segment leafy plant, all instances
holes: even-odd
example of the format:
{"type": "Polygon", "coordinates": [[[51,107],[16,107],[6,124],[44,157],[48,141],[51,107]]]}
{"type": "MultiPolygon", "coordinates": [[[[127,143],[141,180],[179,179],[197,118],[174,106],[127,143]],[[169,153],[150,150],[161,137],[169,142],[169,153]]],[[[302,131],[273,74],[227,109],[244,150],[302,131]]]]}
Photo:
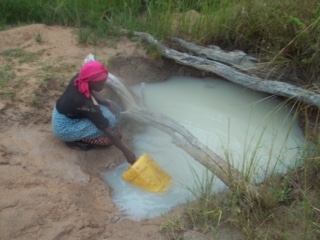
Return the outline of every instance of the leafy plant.
{"type": "Polygon", "coordinates": [[[78,35],[79,43],[82,44],[88,44],[90,39],[90,37],[92,34],[92,30],[89,28],[80,28],[78,31],[78,35]]]}
{"type": "Polygon", "coordinates": [[[38,32],[35,34],[35,38],[36,42],[41,43],[43,41],[42,36],[40,32],[38,32]]]}

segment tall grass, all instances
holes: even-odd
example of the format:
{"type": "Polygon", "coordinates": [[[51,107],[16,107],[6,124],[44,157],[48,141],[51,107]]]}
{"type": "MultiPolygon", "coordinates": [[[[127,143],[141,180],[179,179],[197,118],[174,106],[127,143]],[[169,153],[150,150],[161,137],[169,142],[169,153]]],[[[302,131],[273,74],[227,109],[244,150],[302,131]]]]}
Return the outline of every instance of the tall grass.
{"type": "MultiPolygon", "coordinates": [[[[320,152],[320,143],[315,144],[311,143],[306,145],[304,149],[298,152],[299,162],[294,163],[294,159],[292,159],[292,165],[286,174],[277,172],[274,165],[283,165],[281,157],[285,155],[286,148],[280,148],[278,163],[268,165],[264,175],[265,179],[257,187],[258,197],[251,197],[244,192],[242,188],[231,188],[224,192],[217,194],[213,194],[210,190],[214,189],[215,180],[205,175],[195,177],[195,181],[199,187],[191,190],[197,200],[189,203],[185,208],[184,213],[177,218],[170,219],[170,222],[175,222],[175,226],[170,228],[168,224],[164,222],[165,230],[161,228],[163,231],[168,233],[176,239],[181,239],[181,233],[188,229],[206,234],[211,239],[237,239],[250,240],[263,239],[267,240],[280,239],[301,240],[299,239],[314,240],[319,239],[320,235],[320,202],[319,202],[320,190],[319,184],[320,180],[320,160],[319,156],[320,152]]],[[[248,165],[242,168],[242,173],[247,176],[246,181],[253,182],[256,176],[254,176],[256,161],[260,161],[259,156],[259,146],[261,142],[266,141],[262,136],[258,138],[258,143],[248,141],[247,149],[251,143],[254,150],[250,159],[246,150],[243,161],[248,161],[248,165]]],[[[226,158],[231,165],[234,162],[232,154],[226,151],[226,158]]],[[[289,133],[292,127],[289,127],[289,133]]],[[[263,130],[262,135],[266,133],[263,130]]],[[[275,146],[271,143],[271,147],[275,146]]]]}
{"type": "Polygon", "coordinates": [[[272,174],[261,184],[257,188],[259,198],[252,198],[245,193],[242,188],[233,188],[218,194],[211,193],[215,183],[213,176],[196,176],[195,180],[197,184],[196,188],[190,190],[194,195],[197,200],[190,202],[185,206],[182,214],[168,218],[161,228],[162,232],[166,233],[174,239],[182,239],[183,232],[187,229],[203,233],[210,239],[228,239],[251,240],[262,239],[267,240],[282,239],[299,240],[303,239],[308,240],[317,240],[320,236],[320,202],[317,200],[320,193],[319,180],[320,161],[312,161],[310,156],[319,156],[319,153],[310,154],[306,148],[304,159],[301,167],[292,169],[286,174],[272,174]]]}
{"type": "Polygon", "coordinates": [[[93,0],[89,1],[83,0],[35,0],[31,1],[23,0],[1,0],[0,5],[0,24],[14,24],[36,22],[81,27],[85,29],[92,28],[92,32],[103,38],[114,36],[119,28],[138,31],[146,31],[158,38],[165,40],[171,37],[181,37],[199,44],[215,44],[227,49],[240,49],[259,56],[271,64],[280,65],[284,67],[289,67],[295,71],[298,78],[302,78],[302,84],[306,85],[312,83],[319,84],[320,69],[318,63],[320,59],[320,5],[318,0],[301,1],[297,0],[285,0],[281,1],[267,0],[209,0],[204,1],[194,0],[93,0]]]}
{"type": "MultiPolygon", "coordinates": [[[[251,197],[241,185],[237,188],[231,188],[222,193],[216,194],[211,193],[215,183],[214,179],[209,176],[204,175],[194,177],[197,187],[191,191],[197,200],[189,203],[185,208],[183,213],[177,218],[171,218],[170,223],[174,222],[175,226],[164,223],[165,229],[161,228],[164,232],[168,233],[176,239],[182,239],[181,233],[188,229],[206,234],[209,239],[243,239],[247,240],[268,239],[317,240],[320,236],[320,203],[318,199],[320,192],[319,182],[320,178],[319,172],[320,168],[319,153],[320,145],[307,144],[302,151],[298,151],[297,159],[292,159],[284,165],[282,157],[286,156],[287,147],[273,143],[269,152],[276,153],[279,146],[278,157],[275,162],[270,159],[263,159],[265,172],[261,183],[256,186],[257,197],[251,197]],[[289,169],[287,174],[279,173],[278,169],[282,165],[289,169]]],[[[261,143],[269,140],[263,138],[267,131],[262,131],[256,142],[249,139],[246,145],[247,150],[244,150],[243,162],[249,163],[239,167],[247,182],[255,182],[255,172],[260,169],[256,168],[259,155],[264,154],[259,148],[261,143]]],[[[284,141],[287,143],[295,118],[290,122],[286,121],[289,126],[284,141]]],[[[233,155],[225,150],[228,162],[233,165],[233,155]]],[[[281,103],[274,111],[279,111],[286,106],[281,103]]],[[[291,111],[292,116],[299,114],[291,111]]],[[[273,137],[269,141],[274,141],[273,137]]]]}

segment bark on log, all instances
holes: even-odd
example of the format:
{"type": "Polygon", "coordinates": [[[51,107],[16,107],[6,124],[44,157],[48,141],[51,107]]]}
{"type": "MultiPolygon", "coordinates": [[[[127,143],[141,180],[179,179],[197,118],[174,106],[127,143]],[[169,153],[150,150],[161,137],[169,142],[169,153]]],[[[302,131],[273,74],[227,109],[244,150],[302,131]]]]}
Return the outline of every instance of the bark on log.
{"type": "Polygon", "coordinates": [[[217,46],[213,45],[206,47],[199,46],[197,45],[178,38],[172,38],[172,41],[179,43],[180,46],[194,54],[202,58],[215,61],[220,62],[225,64],[239,69],[243,71],[248,71],[253,68],[257,67],[257,59],[248,55],[241,51],[236,51],[226,52],[217,46]]]}
{"type": "MultiPolygon", "coordinates": [[[[179,52],[173,49],[168,48],[148,33],[138,32],[134,32],[134,35],[142,38],[148,41],[149,43],[154,44],[164,57],[171,59],[182,65],[190,66],[197,69],[216,74],[227,80],[250,89],[267,93],[288,98],[288,99],[300,101],[320,108],[320,94],[297,86],[275,80],[267,80],[245,74],[230,66],[231,62],[230,61],[223,63],[219,59],[219,61],[191,55],[179,52]]],[[[193,46],[188,50],[192,51],[196,51],[196,48],[192,45],[184,44],[184,47],[193,46]]],[[[210,57],[208,58],[215,59],[214,52],[210,52],[210,57]]]]}

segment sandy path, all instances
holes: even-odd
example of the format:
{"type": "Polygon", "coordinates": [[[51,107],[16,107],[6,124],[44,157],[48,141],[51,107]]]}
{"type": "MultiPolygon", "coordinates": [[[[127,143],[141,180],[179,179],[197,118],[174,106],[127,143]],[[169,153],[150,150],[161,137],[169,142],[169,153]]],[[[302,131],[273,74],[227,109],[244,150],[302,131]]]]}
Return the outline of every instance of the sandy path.
{"type": "MultiPolygon", "coordinates": [[[[139,222],[123,219],[120,210],[116,207],[111,198],[112,191],[101,179],[101,174],[107,169],[124,161],[122,154],[114,147],[106,149],[97,149],[87,152],[82,152],[66,148],[63,143],[59,142],[51,132],[50,117],[56,100],[63,90],[64,86],[77,71],[88,53],[94,53],[97,60],[107,63],[113,62],[112,72],[123,78],[126,84],[134,84],[142,80],[147,81],[162,80],[167,77],[170,71],[164,71],[164,63],[147,59],[143,50],[136,44],[125,39],[100,46],[82,46],[77,43],[75,30],[57,26],[31,25],[0,32],[0,65],[9,66],[15,80],[10,85],[11,97],[0,97],[0,193],[0,239],[136,239],[144,240],[149,239],[166,239],[159,232],[159,227],[163,221],[162,217],[139,222]],[[22,51],[23,55],[15,56],[9,54],[17,50],[22,51]],[[41,36],[41,42],[36,36],[41,36]]],[[[123,126],[124,140],[129,143],[134,126],[130,125],[123,126]]]]}

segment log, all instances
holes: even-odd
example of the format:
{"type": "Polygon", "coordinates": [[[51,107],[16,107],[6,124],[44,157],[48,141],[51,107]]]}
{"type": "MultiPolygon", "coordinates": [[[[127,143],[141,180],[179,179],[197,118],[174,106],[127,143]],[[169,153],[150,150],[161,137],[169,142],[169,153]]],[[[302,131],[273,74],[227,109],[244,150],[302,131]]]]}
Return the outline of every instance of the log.
{"type": "MultiPolygon", "coordinates": [[[[201,56],[194,56],[171,49],[167,47],[152,36],[150,34],[141,32],[134,32],[133,34],[144,39],[150,43],[155,45],[164,57],[171,59],[180,64],[192,67],[204,71],[213,73],[231,82],[253,90],[267,93],[287,98],[291,100],[301,101],[302,102],[320,108],[320,94],[288,83],[270,79],[268,80],[246,74],[238,70],[234,67],[232,67],[232,62],[226,59],[220,58],[217,60],[213,60],[214,58],[218,58],[213,51],[206,50],[212,54],[208,57],[206,54],[204,59],[203,55],[201,56]]],[[[183,46],[191,51],[198,51],[193,44],[187,44],[182,41],[179,42],[184,44],[183,46]]],[[[244,69],[249,73],[250,68],[244,69]]]]}
{"type": "Polygon", "coordinates": [[[248,71],[257,67],[257,59],[248,55],[241,51],[235,50],[237,51],[224,52],[220,47],[213,45],[206,47],[199,46],[197,45],[178,38],[172,38],[171,41],[178,43],[181,47],[194,54],[202,58],[219,62],[234,67],[243,71],[248,71]]]}

